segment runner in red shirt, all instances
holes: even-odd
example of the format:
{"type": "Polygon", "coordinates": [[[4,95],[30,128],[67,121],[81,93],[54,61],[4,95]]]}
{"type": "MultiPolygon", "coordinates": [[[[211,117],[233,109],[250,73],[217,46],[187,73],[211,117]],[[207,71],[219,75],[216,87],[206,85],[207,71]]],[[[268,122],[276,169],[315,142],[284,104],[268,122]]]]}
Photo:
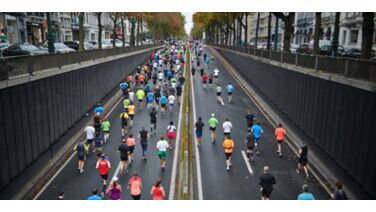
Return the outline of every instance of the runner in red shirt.
{"type": "Polygon", "coordinates": [[[162,185],[161,184],[161,180],[159,179],[152,188],[150,193],[151,193],[153,200],[163,200],[165,196],[165,191],[162,185]]]}
{"type": "Polygon", "coordinates": [[[138,177],[138,173],[134,171],[133,176],[129,181],[128,186],[129,191],[130,190],[131,197],[135,200],[140,200],[141,198],[142,181],[141,178],[138,177]]]}
{"type": "Polygon", "coordinates": [[[279,122],[277,129],[276,127],[275,133],[277,145],[278,147],[277,152],[279,155],[279,157],[282,157],[282,153],[281,151],[283,141],[284,143],[285,135],[286,133],[284,128],[282,128],[282,124],[280,123],[279,122]]]}
{"type": "Polygon", "coordinates": [[[102,154],[100,159],[97,161],[96,168],[98,171],[103,181],[102,197],[104,197],[104,194],[106,190],[107,181],[108,177],[109,170],[111,167],[110,161],[108,159],[104,154],[102,154]]]}
{"type": "Polygon", "coordinates": [[[203,83],[203,87],[206,88],[206,84],[207,84],[208,77],[206,73],[203,73],[202,79],[203,83]]]}

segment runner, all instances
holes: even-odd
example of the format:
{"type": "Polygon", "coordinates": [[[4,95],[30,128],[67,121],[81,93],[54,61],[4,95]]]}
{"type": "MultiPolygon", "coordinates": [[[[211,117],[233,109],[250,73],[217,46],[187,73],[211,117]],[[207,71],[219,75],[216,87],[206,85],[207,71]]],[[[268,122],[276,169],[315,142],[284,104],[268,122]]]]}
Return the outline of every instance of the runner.
{"type": "Polygon", "coordinates": [[[248,129],[248,132],[245,140],[246,144],[246,154],[249,160],[252,160],[250,161],[254,162],[253,152],[254,148],[254,142],[252,133],[250,129],[248,129]]]}
{"type": "Polygon", "coordinates": [[[107,119],[103,119],[105,120],[103,121],[101,127],[104,134],[104,142],[107,143],[109,137],[110,127],[111,126],[109,121],[107,119]]]}
{"type": "Polygon", "coordinates": [[[169,109],[171,113],[173,110],[174,104],[176,99],[174,95],[171,94],[168,98],[169,104],[169,109]]]}
{"type": "Polygon", "coordinates": [[[120,166],[119,175],[121,175],[127,170],[128,164],[128,147],[126,143],[126,139],[124,137],[122,140],[122,143],[119,145],[118,150],[120,153],[120,166]]]}
{"type": "Polygon", "coordinates": [[[302,188],[303,192],[304,193],[299,194],[297,199],[300,200],[315,200],[314,196],[313,194],[309,192],[309,188],[307,184],[303,184],[302,188]]]}
{"type": "Polygon", "coordinates": [[[112,182],[106,192],[106,193],[110,200],[120,200],[121,198],[122,187],[121,186],[118,182],[118,177],[114,177],[112,182]]]}
{"type": "Polygon", "coordinates": [[[128,132],[128,129],[127,128],[129,116],[128,115],[125,108],[123,108],[122,113],[121,112],[120,116],[122,127],[122,135],[123,139],[124,137],[128,132]]]}
{"type": "Polygon", "coordinates": [[[180,84],[176,87],[176,94],[178,98],[178,104],[182,103],[181,102],[182,87],[180,84]]]}
{"type": "Polygon", "coordinates": [[[216,67],[214,70],[214,75],[215,83],[218,83],[219,73],[219,71],[216,67]]]}
{"type": "Polygon", "coordinates": [[[164,78],[164,75],[162,71],[159,71],[158,74],[158,81],[159,85],[163,85],[162,84],[164,78]]]}
{"type": "Polygon", "coordinates": [[[151,108],[153,104],[154,100],[154,95],[150,90],[147,94],[147,108],[151,108]]]}
{"type": "Polygon", "coordinates": [[[129,85],[130,88],[133,81],[133,77],[130,73],[127,78],[127,82],[129,85]]]}
{"type": "Polygon", "coordinates": [[[153,200],[163,200],[165,197],[165,192],[164,188],[161,184],[161,180],[159,179],[153,186],[150,193],[152,196],[153,200]]]}
{"type": "Polygon", "coordinates": [[[95,128],[91,125],[90,125],[86,127],[84,131],[86,134],[86,142],[88,146],[89,146],[91,150],[94,150],[94,145],[93,141],[94,143],[95,133],[95,128]]]}
{"type": "Polygon", "coordinates": [[[137,171],[133,172],[133,176],[129,181],[128,186],[128,190],[130,190],[130,193],[133,199],[136,200],[140,200],[141,198],[142,181],[140,177],[139,178],[137,171]]]}
{"type": "Polygon", "coordinates": [[[185,82],[185,78],[181,72],[179,79],[178,78],[179,82],[179,84],[182,88],[185,82]]]}
{"type": "Polygon", "coordinates": [[[92,191],[92,196],[88,197],[87,200],[104,200],[99,196],[98,195],[98,191],[95,187],[92,191]]]}
{"type": "Polygon", "coordinates": [[[348,199],[346,194],[343,190],[342,187],[343,187],[342,183],[338,181],[337,183],[336,181],[336,186],[337,188],[333,193],[331,196],[333,200],[346,200],[348,199]]]}
{"type": "Polygon", "coordinates": [[[208,77],[209,88],[210,87],[211,87],[213,83],[213,77],[214,79],[213,73],[210,73],[208,77]]]}
{"type": "Polygon", "coordinates": [[[217,127],[219,123],[219,121],[215,118],[215,114],[213,114],[215,113],[211,114],[211,118],[208,120],[208,124],[210,128],[211,133],[211,137],[212,143],[215,143],[216,141],[216,134],[215,132],[217,127]]]}
{"type": "Polygon", "coordinates": [[[128,114],[130,118],[130,122],[129,125],[131,129],[133,125],[133,121],[135,114],[136,109],[132,101],[131,101],[129,106],[128,107],[128,114]]]}
{"type": "Polygon", "coordinates": [[[150,132],[152,136],[154,130],[154,134],[156,134],[156,128],[157,120],[157,116],[156,116],[158,112],[157,111],[155,108],[152,108],[152,111],[149,113],[150,117],[150,132]]]}
{"type": "Polygon", "coordinates": [[[98,171],[103,181],[102,196],[103,199],[104,197],[104,193],[106,190],[107,181],[108,177],[109,170],[111,167],[110,161],[106,158],[104,154],[102,154],[100,158],[98,160],[96,164],[96,168],[98,171]]]}
{"type": "Polygon", "coordinates": [[[247,123],[247,128],[250,130],[252,127],[254,123],[255,119],[254,115],[253,115],[251,110],[249,110],[247,116],[246,114],[245,119],[247,123]]]}
{"type": "Polygon", "coordinates": [[[258,143],[260,139],[262,134],[263,134],[263,129],[260,125],[259,122],[256,122],[256,124],[252,126],[251,131],[253,135],[255,148],[256,150],[256,155],[259,155],[260,153],[258,146],[258,143]]]}
{"type": "Polygon", "coordinates": [[[97,103],[97,106],[94,110],[94,114],[95,114],[99,113],[100,117],[100,120],[103,120],[103,115],[104,117],[105,110],[101,105],[100,103],[97,103]]]}
{"type": "Polygon", "coordinates": [[[279,155],[279,157],[282,157],[282,145],[284,141],[286,133],[284,128],[282,128],[282,124],[280,123],[279,122],[278,126],[275,131],[276,140],[278,148],[277,147],[277,152],[279,155]]]}
{"type": "Polygon", "coordinates": [[[200,76],[203,77],[204,71],[204,67],[201,67],[200,70],[200,76]]]}
{"type": "Polygon", "coordinates": [[[223,143],[224,150],[226,158],[226,170],[229,171],[231,167],[231,157],[233,152],[234,144],[233,140],[232,140],[230,135],[226,135],[225,138],[224,142],[223,143]]]}
{"type": "Polygon", "coordinates": [[[84,165],[86,157],[86,153],[87,154],[89,149],[87,145],[85,145],[83,140],[80,140],[78,144],[74,146],[74,152],[75,150],[78,158],[78,167],[79,173],[83,173],[84,171],[84,165]]]}
{"type": "Polygon", "coordinates": [[[165,95],[162,95],[160,100],[161,104],[162,113],[165,114],[166,110],[167,98],[165,95]]]}
{"type": "Polygon", "coordinates": [[[300,156],[299,157],[298,166],[296,172],[299,174],[302,167],[304,169],[306,177],[307,180],[309,176],[307,165],[308,161],[308,146],[304,144],[300,147],[299,152],[300,156]]]}
{"type": "Polygon", "coordinates": [[[128,158],[129,166],[133,161],[133,155],[136,143],[135,144],[135,139],[133,138],[133,134],[129,134],[126,142],[128,147],[128,158]]]}
{"type": "Polygon", "coordinates": [[[202,119],[203,118],[199,117],[197,122],[195,124],[196,130],[195,135],[196,133],[197,145],[197,146],[201,146],[200,145],[202,139],[202,135],[203,133],[204,123],[202,121],[202,119]]]}
{"type": "Polygon", "coordinates": [[[208,77],[205,72],[204,74],[203,72],[202,78],[203,88],[206,89],[208,77]]]}
{"type": "Polygon", "coordinates": [[[142,155],[144,160],[148,159],[147,158],[146,156],[148,144],[148,140],[149,134],[147,130],[145,130],[145,127],[142,127],[142,130],[139,132],[139,136],[142,149],[142,155]]]}
{"type": "Polygon", "coordinates": [[[127,84],[126,82],[122,81],[119,86],[120,87],[122,91],[124,96],[126,96],[127,84]]]}
{"type": "Polygon", "coordinates": [[[156,85],[154,90],[154,94],[156,105],[156,110],[160,109],[159,108],[159,106],[161,95],[161,91],[158,85],[156,85]]]}
{"type": "Polygon", "coordinates": [[[138,89],[140,90],[137,90],[136,94],[138,101],[138,106],[139,108],[143,106],[142,105],[145,95],[145,93],[142,89],[138,89]]]}
{"type": "Polygon", "coordinates": [[[272,192],[273,190],[273,185],[277,183],[276,182],[274,175],[270,173],[270,170],[268,166],[264,166],[263,171],[264,173],[260,176],[259,180],[259,184],[261,187],[261,189],[260,190],[262,195],[261,200],[269,200],[272,192]]]}
{"type": "Polygon", "coordinates": [[[176,133],[175,135],[176,128],[173,124],[173,121],[170,121],[170,123],[168,127],[167,128],[167,136],[169,140],[169,147],[171,151],[173,149],[172,140],[176,139],[176,133]]]}
{"type": "Polygon", "coordinates": [[[228,99],[229,103],[232,102],[232,95],[234,87],[231,83],[228,83],[228,85],[226,87],[228,94],[228,99]]]}
{"type": "Polygon", "coordinates": [[[103,140],[102,140],[100,135],[96,135],[95,140],[94,138],[95,142],[95,150],[98,154],[98,152],[102,152],[103,151],[102,146],[103,148],[103,140]]]}
{"type": "Polygon", "coordinates": [[[126,111],[127,112],[128,111],[128,107],[130,103],[130,100],[128,98],[124,98],[123,103],[123,107],[126,111]]]}
{"type": "Polygon", "coordinates": [[[191,71],[192,76],[196,75],[195,74],[195,68],[196,67],[192,66],[191,71]]]}
{"type": "Polygon", "coordinates": [[[134,102],[134,98],[135,94],[133,90],[130,90],[128,97],[128,99],[131,101],[129,102],[134,102]]]}
{"type": "Polygon", "coordinates": [[[217,84],[216,90],[217,100],[217,101],[223,105],[224,107],[224,102],[221,96],[222,88],[220,85],[221,84],[217,84]]]}
{"type": "Polygon", "coordinates": [[[229,118],[226,118],[225,121],[222,126],[223,127],[223,131],[225,136],[230,135],[231,135],[231,131],[232,127],[233,127],[231,121],[230,123],[229,118]]]}
{"type": "Polygon", "coordinates": [[[60,191],[58,194],[58,196],[57,200],[64,200],[65,191],[64,193],[64,191],[60,191]]]}
{"type": "Polygon", "coordinates": [[[156,145],[157,151],[157,153],[160,160],[160,166],[162,171],[166,170],[165,169],[165,163],[167,155],[167,148],[169,148],[169,145],[167,141],[165,139],[164,141],[164,136],[160,136],[160,140],[157,143],[157,147],[156,145]]]}

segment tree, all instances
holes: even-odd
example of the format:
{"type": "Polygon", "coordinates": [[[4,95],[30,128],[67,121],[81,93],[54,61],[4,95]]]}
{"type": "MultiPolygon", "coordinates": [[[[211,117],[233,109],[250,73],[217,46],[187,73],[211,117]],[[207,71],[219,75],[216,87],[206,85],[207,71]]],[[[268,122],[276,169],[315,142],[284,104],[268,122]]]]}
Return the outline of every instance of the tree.
{"type": "Polygon", "coordinates": [[[95,13],[97,17],[98,27],[98,48],[101,49],[102,49],[102,30],[103,32],[101,20],[102,12],[97,12],[95,13]]]}
{"type": "Polygon", "coordinates": [[[290,52],[290,45],[294,31],[294,27],[293,26],[295,18],[295,12],[290,12],[286,14],[287,13],[279,12],[273,12],[273,13],[275,16],[283,21],[285,27],[283,43],[283,51],[286,52],[290,52]]]}
{"type": "Polygon", "coordinates": [[[259,28],[260,16],[260,12],[258,12],[257,15],[256,30],[255,39],[255,43],[254,41],[255,48],[257,48],[258,38],[259,28]]]}
{"type": "Polygon", "coordinates": [[[272,14],[273,13],[269,12],[268,19],[268,28],[267,43],[267,47],[268,51],[270,49],[271,41],[271,26],[272,14]]]}
{"type": "Polygon", "coordinates": [[[361,58],[367,59],[371,59],[372,49],[373,42],[372,41],[374,33],[374,12],[363,12],[362,14],[363,18],[362,31],[362,41],[361,54],[361,58]]]}
{"type": "Polygon", "coordinates": [[[79,17],[79,49],[77,50],[82,51],[84,50],[84,29],[83,25],[84,21],[84,17],[85,13],[84,12],[80,12],[79,17]]]}
{"type": "Polygon", "coordinates": [[[124,22],[126,18],[123,14],[122,16],[121,14],[120,19],[122,34],[122,47],[125,47],[125,31],[124,22]]]}
{"type": "Polygon", "coordinates": [[[319,54],[320,50],[319,44],[321,31],[321,12],[316,12],[315,15],[315,22],[314,35],[313,52],[315,54],[319,54]]]}
{"type": "Polygon", "coordinates": [[[339,36],[339,29],[340,25],[339,27],[340,17],[340,12],[336,12],[335,15],[335,20],[333,36],[332,43],[331,42],[332,46],[332,56],[335,57],[337,56],[338,48],[339,40],[338,42],[339,36]]]}

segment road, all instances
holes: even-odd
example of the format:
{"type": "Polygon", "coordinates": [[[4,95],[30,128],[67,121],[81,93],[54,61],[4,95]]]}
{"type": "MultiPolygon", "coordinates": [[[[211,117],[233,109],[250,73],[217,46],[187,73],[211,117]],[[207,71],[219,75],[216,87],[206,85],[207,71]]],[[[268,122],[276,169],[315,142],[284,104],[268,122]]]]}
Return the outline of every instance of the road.
{"type": "MultiPolygon", "coordinates": [[[[216,101],[215,84],[210,88],[204,89],[202,83],[200,75],[197,71],[194,77],[193,84],[197,117],[201,117],[206,125],[204,130],[202,143],[199,149],[203,191],[203,199],[207,200],[216,199],[238,200],[249,199],[260,199],[260,187],[258,184],[258,179],[265,165],[269,166],[277,181],[271,199],[296,199],[298,194],[301,193],[301,187],[305,182],[309,185],[310,191],[314,194],[317,199],[327,199],[330,197],[324,189],[314,178],[310,177],[307,182],[305,180],[304,174],[298,175],[295,170],[297,163],[297,157],[285,143],[283,146],[283,157],[279,158],[276,151],[277,147],[274,140],[274,128],[261,113],[256,106],[219,61],[215,60],[209,66],[210,73],[217,67],[220,71],[219,78],[219,82],[223,88],[222,95],[225,105],[223,106],[216,101]],[[252,110],[256,118],[261,124],[264,130],[264,135],[260,143],[261,154],[255,157],[255,163],[249,164],[251,169],[247,167],[246,161],[241,152],[246,150],[244,139],[247,133],[246,123],[244,118],[248,110],[252,110]],[[222,128],[222,124],[226,118],[229,118],[233,125],[233,129],[231,135],[235,143],[235,150],[232,157],[232,168],[228,173],[226,170],[225,159],[222,144],[224,138],[222,128]],[[207,122],[213,112],[215,114],[220,123],[216,132],[218,141],[214,144],[211,143],[210,133],[207,122]],[[230,82],[235,86],[233,97],[233,102],[229,104],[225,87],[230,82]]],[[[202,57],[200,65],[204,64],[202,57]]],[[[206,52],[210,58],[210,52],[206,52]]],[[[197,69],[195,61],[194,65],[197,69]]]]}

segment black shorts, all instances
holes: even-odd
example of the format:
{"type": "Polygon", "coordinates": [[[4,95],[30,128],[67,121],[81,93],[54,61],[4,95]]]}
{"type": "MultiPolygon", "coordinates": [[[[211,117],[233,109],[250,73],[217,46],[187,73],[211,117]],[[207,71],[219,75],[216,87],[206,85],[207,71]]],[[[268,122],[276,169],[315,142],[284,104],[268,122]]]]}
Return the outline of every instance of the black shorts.
{"type": "Polygon", "coordinates": [[[231,96],[232,94],[232,92],[228,92],[228,95],[231,96]]]}
{"type": "Polygon", "coordinates": [[[227,133],[224,133],[225,136],[230,136],[231,133],[225,132],[227,133]]]}
{"type": "Polygon", "coordinates": [[[306,166],[308,162],[308,159],[306,158],[299,158],[299,164],[303,165],[301,166],[306,166]]]}
{"type": "Polygon", "coordinates": [[[203,81],[203,84],[207,84],[207,81],[203,81]]]}
{"type": "Polygon", "coordinates": [[[86,140],[87,144],[92,144],[94,140],[95,139],[88,139],[86,140]]]}
{"type": "Polygon", "coordinates": [[[121,161],[128,161],[128,157],[120,157],[121,161]]]}
{"type": "Polygon", "coordinates": [[[78,156],[78,160],[84,161],[85,159],[85,155],[76,155],[78,156]]]}
{"type": "Polygon", "coordinates": [[[215,132],[216,128],[217,127],[210,127],[210,131],[215,132]]]}
{"type": "Polygon", "coordinates": [[[161,104],[161,107],[164,108],[166,107],[166,104],[161,104]]]}
{"type": "Polygon", "coordinates": [[[134,114],[129,114],[130,119],[133,120],[134,118],[134,114]]]}
{"type": "Polygon", "coordinates": [[[218,76],[214,76],[214,78],[218,78],[218,76]]]}
{"type": "Polygon", "coordinates": [[[157,123],[156,119],[155,121],[153,120],[154,121],[150,121],[151,126],[152,125],[156,125],[157,123]]]}
{"type": "Polygon", "coordinates": [[[209,80],[209,84],[212,84],[213,82],[213,80],[209,80]]]}
{"type": "Polygon", "coordinates": [[[107,180],[108,178],[108,174],[104,175],[100,175],[103,180],[107,180]]]}
{"type": "Polygon", "coordinates": [[[134,151],[134,146],[128,146],[128,152],[132,154],[134,151]]]}
{"type": "Polygon", "coordinates": [[[261,191],[263,197],[268,198],[269,199],[271,195],[272,191],[271,189],[264,189],[264,187],[261,191]]]}
{"type": "Polygon", "coordinates": [[[253,150],[254,148],[254,144],[252,140],[251,142],[247,142],[247,149],[249,150],[253,150]]]}
{"type": "Polygon", "coordinates": [[[225,153],[225,155],[226,159],[230,159],[230,158],[232,155],[232,153],[225,153]]]}
{"type": "Polygon", "coordinates": [[[127,126],[127,121],[123,121],[122,124],[122,128],[128,127],[127,126]]]}
{"type": "Polygon", "coordinates": [[[277,140],[277,143],[280,144],[284,142],[284,140],[277,140]]]}
{"type": "Polygon", "coordinates": [[[217,92],[216,94],[217,96],[221,96],[221,92],[217,92]]]}

